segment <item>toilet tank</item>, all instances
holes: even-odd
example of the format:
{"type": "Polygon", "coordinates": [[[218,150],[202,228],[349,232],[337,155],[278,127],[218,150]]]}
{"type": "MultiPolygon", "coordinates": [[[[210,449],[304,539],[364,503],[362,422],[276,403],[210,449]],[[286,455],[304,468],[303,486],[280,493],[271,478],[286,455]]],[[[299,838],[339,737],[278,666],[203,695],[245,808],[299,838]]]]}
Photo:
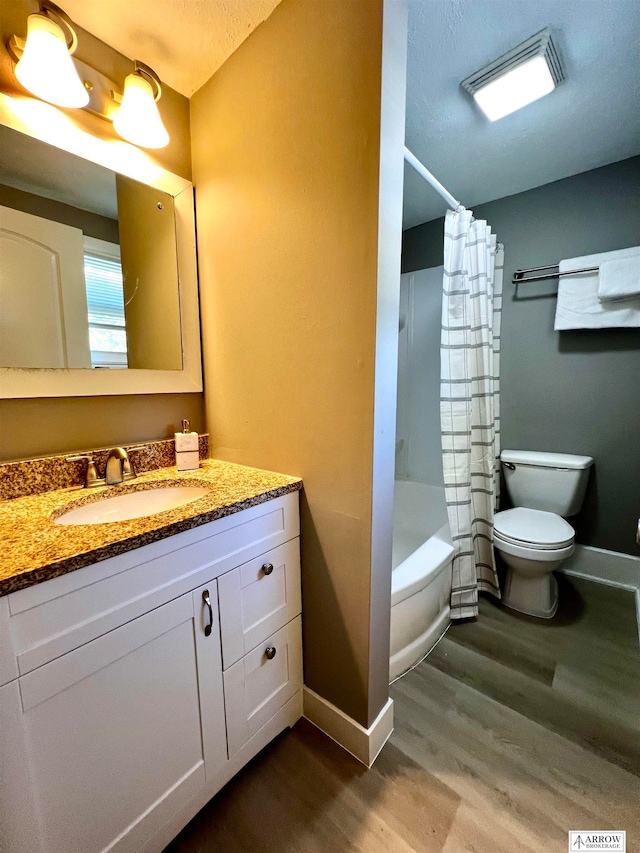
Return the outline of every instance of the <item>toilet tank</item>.
{"type": "Polygon", "coordinates": [[[530,451],[503,450],[501,454],[502,468],[507,490],[514,505],[552,512],[564,517],[572,516],[579,512],[583,502],[589,475],[589,470],[594,461],[592,457],[566,454],[530,451]]]}

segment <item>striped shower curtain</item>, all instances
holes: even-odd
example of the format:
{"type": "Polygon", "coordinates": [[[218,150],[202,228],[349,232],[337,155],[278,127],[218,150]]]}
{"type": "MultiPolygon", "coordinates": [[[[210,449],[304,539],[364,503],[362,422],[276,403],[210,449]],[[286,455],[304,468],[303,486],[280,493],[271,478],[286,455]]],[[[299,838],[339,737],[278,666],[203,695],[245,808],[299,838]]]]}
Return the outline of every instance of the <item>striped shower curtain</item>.
{"type": "Polygon", "coordinates": [[[499,495],[498,461],[500,452],[499,411],[499,363],[503,252],[486,221],[475,221],[470,211],[461,208],[447,213],[445,225],[441,355],[441,426],[446,503],[454,548],[451,612],[452,620],[478,616],[478,591],[486,591],[500,598],[500,593],[493,552],[493,519],[499,495]]]}

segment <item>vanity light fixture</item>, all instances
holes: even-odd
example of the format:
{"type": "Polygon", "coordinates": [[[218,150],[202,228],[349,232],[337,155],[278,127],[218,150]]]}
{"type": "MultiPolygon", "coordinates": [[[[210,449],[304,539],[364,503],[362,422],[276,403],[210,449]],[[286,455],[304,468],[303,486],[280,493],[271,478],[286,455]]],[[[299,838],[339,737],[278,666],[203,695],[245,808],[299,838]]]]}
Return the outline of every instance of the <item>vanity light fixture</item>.
{"type": "Polygon", "coordinates": [[[133,144],[146,148],[164,148],[169,142],[169,135],[163,123],[156,104],[161,96],[161,84],[155,72],[142,62],[134,59],[134,71],[125,78],[123,95],[119,96],[114,91],[111,96],[120,103],[120,107],[114,117],[114,127],[120,136],[133,144]]]}
{"type": "Polygon", "coordinates": [[[71,56],[77,47],[77,37],[71,21],[63,11],[49,0],[41,0],[39,12],[27,17],[27,39],[12,35],[7,45],[12,58],[17,62],[15,73],[18,80],[26,89],[39,98],[57,106],[79,108],[86,106],[89,102],[89,95],[80,78],[71,56]]]}
{"type": "Polygon", "coordinates": [[[552,37],[550,28],[545,28],[491,63],[463,80],[461,85],[474,99],[487,118],[494,121],[512,113],[551,92],[564,80],[564,73],[557,50],[552,37]]]}
{"type": "Polygon", "coordinates": [[[136,59],[133,64],[133,71],[125,78],[123,95],[117,92],[118,86],[97,70],[82,61],[70,58],[79,44],[73,23],[63,10],[49,0],[40,0],[40,11],[27,17],[27,39],[14,35],[6,42],[9,53],[15,64],[15,74],[19,82],[30,92],[38,98],[60,107],[71,108],[85,108],[94,114],[113,121],[115,131],[124,139],[140,147],[157,149],[167,146],[170,139],[157,107],[162,90],[159,78],[151,68],[136,59]]]}

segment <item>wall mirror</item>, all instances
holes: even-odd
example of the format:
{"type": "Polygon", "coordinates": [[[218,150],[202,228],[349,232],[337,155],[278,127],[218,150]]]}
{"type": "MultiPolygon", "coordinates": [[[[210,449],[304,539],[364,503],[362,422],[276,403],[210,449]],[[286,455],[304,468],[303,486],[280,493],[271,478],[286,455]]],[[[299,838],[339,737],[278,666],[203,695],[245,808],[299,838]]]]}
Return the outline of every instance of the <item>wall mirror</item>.
{"type": "Polygon", "coordinates": [[[132,177],[136,168],[127,168],[128,174],[51,144],[17,127],[0,124],[0,397],[62,396],[195,391],[202,390],[198,317],[192,187],[187,181],[156,169],[151,184],[132,177]]]}

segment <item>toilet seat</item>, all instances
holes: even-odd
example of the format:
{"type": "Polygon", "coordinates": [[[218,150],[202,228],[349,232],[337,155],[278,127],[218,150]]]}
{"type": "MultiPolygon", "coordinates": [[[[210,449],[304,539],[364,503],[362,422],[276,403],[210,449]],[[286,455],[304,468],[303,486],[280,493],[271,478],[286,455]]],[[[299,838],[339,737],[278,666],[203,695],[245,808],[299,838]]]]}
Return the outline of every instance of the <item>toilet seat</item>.
{"type": "Polygon", "coordinates": [[[554,513],[522,507],[517,507],[508,510],[496,513],[494,520],[494,538],[496,547],[500,548],[500,544],[538,552],[542,551],[557,552],[568,548],[572,548],[575,540],[575,531],[562,517],[554,513]]]}
{"type": "Polygon", "coordinates": [[[523,543],[516,544],[505,541],[496,536],[494,539],[494,547],[498,552],[520,558],[545,563],[558,562],[567,558],[573,554],[575,547],[573,542],[558,548],[538,548],[532,545],[526,545],[523,543]]]}

